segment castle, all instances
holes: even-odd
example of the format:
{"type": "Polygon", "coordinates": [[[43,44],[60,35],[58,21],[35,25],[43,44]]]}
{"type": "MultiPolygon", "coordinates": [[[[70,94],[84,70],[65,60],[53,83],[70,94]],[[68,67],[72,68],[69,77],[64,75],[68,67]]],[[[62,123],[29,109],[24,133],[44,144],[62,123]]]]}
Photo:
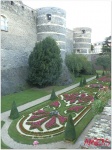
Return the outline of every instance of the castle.
{"type": "Polygon", "coordinates": [[[26,85],[26,81],[28,73],[28,58],[35,45],[35,43],[40,41],[44,39],[45,37],[50,36],[55,39],[60,48],[61,55],[64,61],[65,53],[69,53],[73,51],[76,53],[88,54],[88,57],[91,52],[91,29],[87,27],[75,28],[72,30],[66,28],[66,12],[62,9],[54,7],[50,7],[40,8],[36,10],[33,9],[23,4],[22,1],[1,1],[1,57],[1,84],[1,89],[2,95],[3,95],[16,92],[22,89],[26,85]]]}

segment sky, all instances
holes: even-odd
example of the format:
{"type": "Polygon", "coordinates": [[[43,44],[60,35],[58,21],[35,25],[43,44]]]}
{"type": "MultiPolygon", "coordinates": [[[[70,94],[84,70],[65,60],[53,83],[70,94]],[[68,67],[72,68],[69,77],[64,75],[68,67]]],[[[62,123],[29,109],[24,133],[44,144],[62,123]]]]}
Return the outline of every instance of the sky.
{"type": "Polygon", "coordinates": [[[77,27],[89,27],[92,29],[91,40],[92,43],[103,41],[105,38],[111,35],[111,1],[109,0],[91,0],[93,1],[87,0],[31,0],[22,0],[23,3],[28,6],[34,9],[40,8],[43,7],[58,7],[64,9],[66,12],[66,26],[67,28],[72,30],[77,27]]]}

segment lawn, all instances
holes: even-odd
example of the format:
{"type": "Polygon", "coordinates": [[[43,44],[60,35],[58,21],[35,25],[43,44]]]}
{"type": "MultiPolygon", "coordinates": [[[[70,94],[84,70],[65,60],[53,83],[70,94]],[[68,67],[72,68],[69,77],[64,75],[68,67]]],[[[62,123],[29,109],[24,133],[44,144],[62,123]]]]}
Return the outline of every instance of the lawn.
{"type": "MultiPolygon", "coordinates": [[[[11,109],[12,102],[15,101],[17,106],[19,106],[32,101],[47,95],[50,94],[51,94],[52,89],[54,88],[56,92],[57,91],[65,88],[68,86],[50,86],[48,87],[40,89],[38,88],[33,88],[22,91],[21,92],[8,95],[4,96],[1,97],[1,112],[3,112],[7,111],[11,109]]],[[[74,80],[73,84],[75,84],[79,82],[81,78],[82,77],[79,77],[75,79],[74,78],[72,74],[73,81],[74,80]]],[[[87,79],[94,76],[95,75],[84,75],[86,78],[87,79]]]]}

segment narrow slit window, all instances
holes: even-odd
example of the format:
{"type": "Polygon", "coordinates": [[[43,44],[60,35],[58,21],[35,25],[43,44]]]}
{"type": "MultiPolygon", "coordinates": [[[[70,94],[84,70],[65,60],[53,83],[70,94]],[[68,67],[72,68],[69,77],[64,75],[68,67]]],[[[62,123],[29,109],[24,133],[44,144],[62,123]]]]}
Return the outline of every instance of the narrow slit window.
{"type": "Polygon", "coordinates": [[[47,20],[50,21],[51,19],[51,14],[47,14],[47,20]]]}
{"type": "Polygon", "coordinates": [[[85,32],[85,30],[82,30],[83,35],[85,32]]]}
{"type": "Polygon", "coordinates": [[[11,1],[11,5],[14,5],[14,3],[15,2],[11,1]]]}

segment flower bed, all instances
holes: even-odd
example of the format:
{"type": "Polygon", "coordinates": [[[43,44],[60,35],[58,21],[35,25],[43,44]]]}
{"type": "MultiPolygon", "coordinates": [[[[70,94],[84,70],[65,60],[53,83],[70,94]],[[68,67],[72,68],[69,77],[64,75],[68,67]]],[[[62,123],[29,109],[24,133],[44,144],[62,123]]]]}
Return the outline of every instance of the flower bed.
{"type": "Polygon", "coordinates": [[[67,122],[67,117],[66,117],[59,115],[58,114],[58,118],[61,125],[62,123],[62,125],[65,124],[66,120],[67,122]]]}
{"type": "Polygon", "coordinates": [[[33,115],[26,121],[34,121],[42,118],[48,116],[48,114],[41,114],[39,115],[33,115]]]}
{"type": "Polygon", "coordinates": [[[93,88],[103,88],[103,85],[101,84],[90,84],[90,87],[93,88]]]}
{"type": "Polygon", "coordinates": [[[54,127],[58,127],[60,125],[56,124],[56,116],[52,116],[52,117],[45,125],[46,129],[49,129],[47,130],[54,128],[54,127]]]}
{"type": "Polygon", "coordinates": [[[104,76],[100,78],[97,79],[100,81],[107,82],[111,82],[111,78],[106,76],[104,76]]]}
{"type": "Polygon", "coordinates": [[[81,106],[78,105],[77,106],[73,106],[69,108],[68,108],[67,112],[74,112],[78,113],[80,111],[85,107],[83,106],[79,105],[81,106]]]}
{"type": "Polygon", "coordinates": [[[60,104],[60,102],[59,101],[55,101],[51,103],[50,106],[50,107],[54,107],[58,108],[60,104]]]}
{"type": "Polygon", "coordinates": [[[63,95],[65,100],[68,101],[72,100],[76,101],[78,94],[65,94],[63,95]]]}
{"type": "MultiPolygon", "coordinates": [[[[31,122],[30,130],[33,129],[37,128],[38,130],[43,131],[43,128],[42,130],[41,126],[44,122],[48,120],[48,117],[46,117],[40,120],[35,122],[31,122]]],[[[28,124],[27,121],[26,124],[28,124]]]]}
{"type": "Polygon", "coordinates": [[[50,113],[44,110],[40,109],[41,110],[38,110],[32,113],[34,115],[46,114],[50,113]]]}

